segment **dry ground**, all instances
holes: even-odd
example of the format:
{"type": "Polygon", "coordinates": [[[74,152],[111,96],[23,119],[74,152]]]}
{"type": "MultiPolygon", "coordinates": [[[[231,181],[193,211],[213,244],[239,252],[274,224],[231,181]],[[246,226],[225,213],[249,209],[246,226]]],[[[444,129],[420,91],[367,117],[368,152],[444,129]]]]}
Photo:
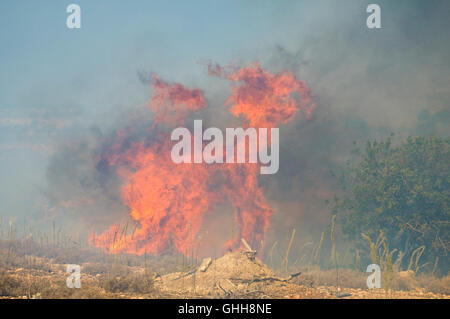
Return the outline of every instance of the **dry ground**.
{"type": "Polygon", "coordinates": [[[85,262],[80,262],[82,273],[80,289],[66,287],[66,269],[68,264],[58,262],[58,257],[37,257],[29,254],[21,255],[15,252],[0,250],[0,298],[440,298],[450,299],[450,276],[439,278],[423,275],[406,274],[406,276],[395,276],[391,290],[365,288],[366,273],[343,269],[339,269],[339,287],[336,287],[336,270],[323,271],[317,268],[304,269],[301,274],[295,277],[283,276],[272,270],[251,254],[239,252],[233,252],[210,262],[205,271],[201,271],[198,266],[188,266],[173,257],[148,258],[142,266],[131,257],[113,258],[109,256],[92,257],[85,262]],[[174,263],[179,264],[182,271],[172,271],[174,263]]]}

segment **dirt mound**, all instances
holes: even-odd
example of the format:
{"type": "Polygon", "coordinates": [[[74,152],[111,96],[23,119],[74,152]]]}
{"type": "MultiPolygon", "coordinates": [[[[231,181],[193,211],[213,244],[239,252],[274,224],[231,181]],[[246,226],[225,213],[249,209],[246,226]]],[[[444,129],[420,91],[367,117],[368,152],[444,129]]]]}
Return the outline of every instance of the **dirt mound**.
{"type": "Polygon", "coordinates": [[[158,278],[155,283],[161,290],[170,291],[177,293],[195,293],[203,295],[218,296],[229,296],[248,295],[254,293],[263,294],[266,289],[272,290],[294,284],[288,282],[293,276],[286,278],[277,277],[272,270],[265,265],[256,257],[254,252],[250,251],[234,252],[230,252],[216,260],[204,259],[200,266],[190,271],[171,273],[158,278]]]}

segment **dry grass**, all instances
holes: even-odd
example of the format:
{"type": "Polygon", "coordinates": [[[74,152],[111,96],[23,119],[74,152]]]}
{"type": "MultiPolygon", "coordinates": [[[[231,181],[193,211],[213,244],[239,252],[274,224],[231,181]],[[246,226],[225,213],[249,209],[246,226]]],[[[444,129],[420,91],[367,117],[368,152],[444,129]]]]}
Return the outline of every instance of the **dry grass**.
{"type": "Polygon", "coordinates": [[[11,274],[4,270],[0,270],[0,296],[6,297],[41,299],[69,298],[82,299],[88,298],[90,299],[95,298],[95,299],[108,297],[108,294],[101,288],[87,281],[83,283],[82,289],[73,289],[67,288],[65,279],[56,279],[43,276],[35,276],[11,274]]]}
{"type": "MultiPolygon", "coordinates": [[[[391,281],[390,285],[392,290],[406,291],[423,290],[427,292],[450,295],[450,275],[440,278],[427,274],[420,274],[415,276],[414,272],[402,271],[404,272],[394,272],[391,281]]],[[[335,270],[320,270],[319,267],[313,267],[310,269],[305,271],[296,279],[298,284],[309,287],[330,286],[336,286],[336,277],[335,270]]],[[[340,286],[346,288],[367,289],[366,282],[368,274],[364,272],[361,272],[349,269],[340,269],[339,276],[340,276],[339,280],[340,286]]],[[[382,282],[387,279],[382,274],[382,282]]]]}
{"type": "MultiPolygon", "coordinates": [[[[37,242],[31,237],[21,238],[12,225],[8,224],[8,240],[0,240],[0,298],[155,298],[163,296],[160,279],[154,274],[171,274],[179,276],[184,272],[188,272],[195,264],[191,255],[191,265],[187,264],[188,258],[173,254],[168,254],[161,256],[137,256],[122,254],[110,255],[80,244],[72,245],[69,238],[64,239],[55,228],[50,236],[39,236],[37,242]],[[66,286],[66,264],[80,264],[82,272],[82,289],[71,289],[66,286]]],[[[286,244],[269,246],[268,257],[271,266],[279,271],[267,268],[266,272],[280,273],[280,277],[286,277],[288,273],[303,272],[289,283],[280,282],[269,287],[263,282],[255,282],[247,286],[238,280],[254,280],[257,268],[246,269],[244,262],[222,265],[224,270],[220,271],[220,262],[215,258],[217,268],[211,268],[210,272],[198,274],[181,279],[184,290],[197,294],[201,292],[202,280],[210,282],[212,287],[222,277],[219,290],[231,290],[238,287],[242,295],[237,294],[233,297],[258,298],[265,298],[269,296],[283,298],[289,295],[311,298],[332,298],[341,290],[356,289],[369,295],[366,285],[367,273],[358,270],[348,262],[352,258],[345,249],[336,246],[336,239],[334,217],[332,221],[330,237],[321,234],[320,241],[303,243],[299,246],[295,240],[295,228],[286,244]],[[320,269],[321,261],[329,262],[325,269],[320,269]],[[324,258],[331,251],[331,257],[324,258]],[[291,291],[287,294],[287,285],[291,291]]],[[[406,296],[421,291],[450,295],[450,276],[439,278],[433,275],[438,260],[434,263],[433,272],[423,273],[424,265],[420,259],[425,247],[416,249],[409,258],[409,270],[402,272],[400,268],[403,253],[389,247],[382,233],[374,242],[368,236],[362,235],[368,241],[369,255],[362,256],[382,266],[382,286],[390,291],[401,292],[406,296]]],[[[184,298],[188,295],[170,293],[166,291],[164,297],[184,298]]],[[[361,262],[360,251],[356,250],[354,259],[359,266],[361,262]]],[[[194,296],[214,296],[204,289],[203,294],[194,296]]],[[[127,225],[123,229],[126,234],[127,225]]]]}
{"type": "Polygon", "coordinates": [[[115,293],[128,293],[149,294],[156,291],[153,284],[153,278],[148,275],[142,274],[131,274],[123,276],[116,276],[106,275],[100,279],[99,284],[105,291],[115,293]]]}
{"type": "MultiPolygon", "coordinates": [[[[303,272],[301,276],[299,276],[296,282],[301,285],[304,285],[310,287],[328,286],[332,287],[336,286],[336,269],[328,270],[320,270],[319,267],[312,267],[312,268],[303,272]]],[[[349,269],[339,269],[339,283],[341,287],[350,288],[354,288],[363,289],[367,288],[366,283],[367,274],[357,271],[349,269]]]]}

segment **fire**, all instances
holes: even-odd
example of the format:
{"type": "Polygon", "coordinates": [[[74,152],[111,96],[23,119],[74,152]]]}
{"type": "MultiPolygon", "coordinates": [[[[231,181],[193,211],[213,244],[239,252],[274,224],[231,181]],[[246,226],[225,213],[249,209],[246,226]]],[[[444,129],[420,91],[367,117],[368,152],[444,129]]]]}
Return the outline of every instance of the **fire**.
{"type": "Polygon", "coordinates": [[[130,209],[130,216],[139,226],[134,233],[121,236],[118,227],[114,225],[106,232],[96,239],[96,245],[102,246],[112,252],[127,252],[139,254],[152,252],[158,254],[166,250],[171,240],[177,252],[190,253],[188,245],[191,234],[196,234],[201,226],[203,216],[215,200],[215,195],[209,192],[207,183],[210,173],[204,165],[174,164],[170,158],[170,150],[167,143],[155,144],[148,148],[142,143],[138,143],[131,146],[129,150],[120,156],[118,166],[118,172],[127,181],[122,190],[122,197],[124,202],[130,209]]]}
{"type": "MultiPolygon", "coordinates": [[[[151,141],[135,142],[125,146],[126,132],[122,131],[118,135],[116,143],[104,157],[123,179],[122,198],[129,211],[130,218],[137,224],[135,231],[131,234],[114,225],[100,235],[91,235],[91,242],[109,252],[124,252],[138,254],[148,253],[159,254],[167,250],[170,244],[177,251],[187,255],[192,253],[192,240],[200,230],[204,216],[218,203],[228,201],[232,204],[238,230],[234,237],[224,244],[224,248],[237,248],[241,243],[241,238],[245,238],[256,250],[261,247],[273,211],[267,203],[262,187],[258,184],[259,165],[246,163],[240,164],[174,164],[171,159],[169,146],[170,134],[164,134],[157,130],[157,125],[162,124],[173,127],[184,122],[189,113],[204,108],[206,104],[202,90],[185,88],[182,84],[170,84],[153,75],[153,94],[148,106],[155,114],[154,122],[149,132],[152,137],[151,141]]],[[[209,74],[223,76],[232,82],[231,95],[226,103],[231,105],[230,114],[242,117],[246,125],[271,128],[293,119],[299,110],[303,111],[308,118],[316,107],[312,101],[310,90],[290,72],[272,74],[264,69],[257,63],[237,70],[224,69],[219,66],[209,67],[209,74]]]]}
{"type": "Polygon", "coordinates": [[[148,106],[155,114],[155,123],[165,123],[175,125],[183,123],[186,117],[190,112],[204,108],[206,104],[203,96],[203,92],[199,89],[195,89],[191,90],[186,88],[182,85],[177,83],[171,85],[158,78],[156,74],[153,74],[153,80],[152,84],[154,91],[148,106]]]}
{"type": "Polygon", "coordinates": [[[285,123],[293,119],[299,110],[302,110],[308,119],[311,115],[315,108],[315,104],[312,99],[312,95],[311,91],[304,82],[296,79],[292,72],[286,71],[279,73],[273,74],[263,69],[257,61],[252,65],[236,70],[230,70],[230,68],[223,68],[217,65],[208,65],[209,74],[226,78],[232,82],[232,93],[226,103],[232,105],[230,112],[236,116],[242,116],[246,121],[249,126],[271,128],[276,126],[281,123],[285,123]]]}

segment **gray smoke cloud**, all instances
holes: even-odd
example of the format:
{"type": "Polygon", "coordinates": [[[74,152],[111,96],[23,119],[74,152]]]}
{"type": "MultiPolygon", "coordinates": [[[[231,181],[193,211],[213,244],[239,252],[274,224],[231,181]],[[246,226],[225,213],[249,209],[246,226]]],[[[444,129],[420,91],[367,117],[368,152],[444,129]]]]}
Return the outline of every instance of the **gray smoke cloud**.
{"type": "MultiPolygon", "coordinates": [[[[318,106],[312,119],[306,120],[299,114],[295,121],[280,128],[280,171],[274,176],[260,177],[270,204],[276,211],[266,241],[288,240],[286,229],[296,228],[299,240],[316,239],[329,222],[329,211],[324,202],[336,193],[336,181],[330,172],[339,169],[347,160],[354,141],[364,144],[368,139],[383,138],[393,132],[400,138],[413,134],[428,134],[449,135],[450,63],[449,19],[450,5],[449,1],[378,1],[382,9],[382,30],[369,30],[365,25],[367,1],[326,2],[314,3],[310,1],[289,5],[298,6],[317,16],[301,26],[305,29],[289,33],[289,37],[264,46],[264,50],[246,49],[237,55],[237,63],[243,65],[256,60],[273,73],[287,69],[306,82],[313,92],[318,106]]],[[[141,107],[128,109],[116,115],[116,122],[106,129],[91,128],[88,135],[81,137],[74,134],[60,144],[47,169],[48,187],[45,191],[52,207],[57,207],[64,218],[100,228],[123,218],[128,213],[120,198],[120,180],[107,164],[98,158],[110,146],[117,130],[133,125],[135,130],[130,139],[150,138],[146,130],[152,120],[150,112],[141,107]]],[[[208,78],[204,73],[197,79],[188,79],[186,85],[199,87],[204,90],[208,105],[207,109],[195,114],[195,118],[203,118],[204,126],[231,127],[238,121],[228,114],[224,103],[229,94],[228,84],[224,80],[208,78]]],[[[137,87],[146,91],[151,81],[151,73],[144,67],[136,73],[137,87]]],[[[292,8],[283,4],[285,11],[292,8]]]]}
{"type": "Polygon", "coordinates": [[[349,158],[354,141],[363,146],[368,139],[386,138],[392,132],[399,139],[418,134],[449,136],[450,92],[448,85],[450,78],[449,3],[441,1],[379,1],[382,11],[382,30],[369,30],[365,25],[366,15],[362,9],[370,2],[347,1],[326,5],[331,7],[328,19],[315,22],[308,31],[308,36],[299,38],[296,45],[278,45],[262,57],[264,65],[275,71],[286,69],[293,71],[300,79],[305,80],[314,92],[318,105],[314,118],[305,122],[301,118],[281,129],[280,170],[276,177],[263,180],[269,198],[277,208],[270,240],[274,241],[280,238],[287,242],[286,229],[296,228],[301,240],[316,239],[329,222],[330,209],[323,202],[337,194],[336,179],[331,173],[339,170],[349,158]]]}

